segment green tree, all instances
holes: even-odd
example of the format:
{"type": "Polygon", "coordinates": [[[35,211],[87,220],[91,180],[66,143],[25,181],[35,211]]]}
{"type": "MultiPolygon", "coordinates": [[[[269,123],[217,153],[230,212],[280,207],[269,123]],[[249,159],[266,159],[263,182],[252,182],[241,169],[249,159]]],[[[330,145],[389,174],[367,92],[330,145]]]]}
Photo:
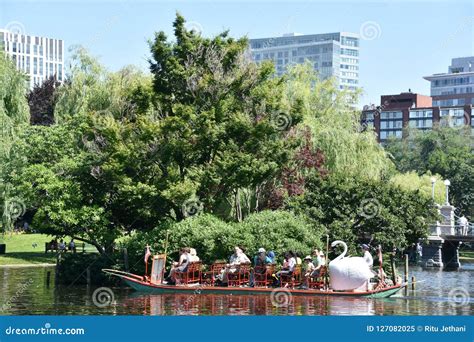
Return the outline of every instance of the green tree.
{"type": "Polygon", "coordinates": [[[15,153],[13,149],[15,145],[19,142],[19,135],[28,122],[29,118],[28,104],[26,100],[27,78],[21,72],[17,71],[12,61],[0,51],[0,206],[2,218],[0,222],[2,232],[12,229],[15,219],[24,214],[24,205],[12,183],[11,178],[24,161],[23,155],[15,153]]]}
{"type": "Polygon", "coordinates": [[[285,91],[283,92],[284,102],[289,105],[299,102],[303,119],[300,125],[309,128],[312,133],[314,148],[320,150],[324,156],[324,167],[329,174],[365,179],[380,179],[392,173],[394,167],[387,154],[377,141],[373,131],[362,129],[360,122],[360,112],[354,107],[360,93],[338,89],[335,79],[321,80],[313,69],[310,62],[290,68],[285,85],[285,91]]]}
{"type": "MultiPolygon", "coordinates": [[[[242,220],[245,212],[242,208],[242,203],[258,202],[258,187],[276,175],[287,161],[291,150],[292,140],[287,131],[300,120],[299,103],[284,107],[281,101],[282,81],[274,75],[273,65],[267,64],[257,66],[247,57],[248,41],[244,39],[234,40],[225,32],[213,38],[205,38],[193,31],[186,31],[184,17],[177,15],[174,25],[175,42],[170,42],[163,32],[157,33],[151,44],[151,70],[154,76],[154,90],[160,104],[160,141],[156,145],[156,155],[160,163],[161,173],[168,178],[168,189],[164,192],[174,207],[174,211],[178,220],[183,218],[180,208],[186,199],[195,196],[201,199],[206,210],[226,217],[230,214],[238,220],[242,220]]],[[[247,204],[248,212],[259,209],[247,204]]]]}
{"type": "Polygon", "coordinates": [[[288,208],[305,215],[317,226],[325,226],[331,240],[341,239],[347,242],[354,253],[358,243],[366,243],[370,241],[374,244],[381,244],[385,250],[390,250],[394,247],[402,248],[428,235],[428,225],[436,220],[437,214],[430,198],[425,196],[419,191],[408,191],[384,181],[343,178],[336,176],[323,178],[315,177],[308,182],[306,191],[303,196],[291,199],[288,204],[288,208]]]}
{"type": "MultiPolygon", "coordinates": [[[[390,140],[385,148],[392,155],[398,169],[403,172],[414,171],[421,175],[428,173],[438,174],[445,179],[449,179],[451,183],[449,195],[452,204],[457,207],[459,215],[464,215],[471,219],[474,217],[474,180],[472,176],[474,169],[474,140],[469,127],[458,128],[436,127],[432,131],[422,132],[411,129],[407,130],[407,138],[402,140],[390,140]]],[[[444,185],[436,183],[436,187],[444,187],[444,185]]]]}

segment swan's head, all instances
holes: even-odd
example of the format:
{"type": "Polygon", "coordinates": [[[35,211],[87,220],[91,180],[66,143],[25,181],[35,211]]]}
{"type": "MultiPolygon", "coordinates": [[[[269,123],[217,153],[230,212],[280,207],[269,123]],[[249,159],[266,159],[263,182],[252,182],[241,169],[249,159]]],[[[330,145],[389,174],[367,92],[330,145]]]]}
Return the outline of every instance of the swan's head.
{"type": "Polygon", "coordinates": [[[341,244],[345,244],[344,242],[340,240],[337,240],[331,243],[331,247],[335,247],[337,245],[341,244]]]}

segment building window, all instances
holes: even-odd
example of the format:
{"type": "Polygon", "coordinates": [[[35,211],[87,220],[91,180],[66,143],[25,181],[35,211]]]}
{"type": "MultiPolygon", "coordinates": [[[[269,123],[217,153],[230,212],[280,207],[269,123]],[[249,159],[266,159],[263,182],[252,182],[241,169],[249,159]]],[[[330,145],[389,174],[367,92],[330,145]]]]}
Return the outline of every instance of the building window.
{"type": "Polygon", "coordinates": [[[451,108],[447,109],[442,109],[440,112],[440,125],[444,127],[456,127],[463,126],[465,123],[465,113],[463,108],[451,108]]]}
{"type": "Polygon", "coordinates": [[[431,109],[426,109],[428,110],[411,110],[409,115],[410,119],[413,118],[432,118],[433,113],[431,109]]]}
{"type": "Polygon", "coordinates": [[[380,117],[382,120],[385,119],[402,119],[403,117],[403,113],[400,111],[383,111],[382,113],[381,111],[380,117]]]}

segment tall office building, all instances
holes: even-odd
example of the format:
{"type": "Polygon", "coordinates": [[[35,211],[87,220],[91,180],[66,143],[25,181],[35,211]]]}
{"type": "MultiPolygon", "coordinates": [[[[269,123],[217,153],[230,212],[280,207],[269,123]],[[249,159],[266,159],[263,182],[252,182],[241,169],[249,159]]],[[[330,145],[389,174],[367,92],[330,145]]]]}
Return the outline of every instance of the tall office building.
{"type": "Polygon", "coordinates": [[[322,79],[333,77],[337,80],[340,89],[345,89],[356,90],[359,86],[359,37],[356,33],[338,32],[335,33],[304,35],[287,34],[280,37],[275,37],[255,39],[250,39],[250,47],[253,60],[258,63],[267,60],[272,60],[275,64],[278,75],[282,74],[286,71],[288,66],[295,63],[299,64],[303,63],[307,60],[311,62],[314,68],[319,74],[322,79]]]}
{"type": "Polygon", "coordinates": [[[431,82],[431,95],[433,99],[433,106],[460,106],[474,104],[474,56],[469,57],[453,58],[451,65],[448,69],[448,73],[444,73],[434,74],[430,76],[426,76],[423,78],[431,82]]]}
{"type": "Polygon", "coordinates": [[[63,40],[29,35],[4,30],[0,30],[0,51],[4,51],[6,55],[11,57],[17,68],[28,75],[30,88],[33,88],[35,84],[40,84],[51,76],[55,76],[59,82],[63,82],[64,78],[64,44],[63,40]]]}

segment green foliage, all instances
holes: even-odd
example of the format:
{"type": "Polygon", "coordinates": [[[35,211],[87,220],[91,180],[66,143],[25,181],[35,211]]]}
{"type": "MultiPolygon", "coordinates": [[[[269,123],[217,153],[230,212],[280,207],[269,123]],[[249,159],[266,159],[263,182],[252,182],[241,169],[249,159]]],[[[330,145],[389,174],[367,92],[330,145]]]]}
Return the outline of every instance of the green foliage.
{"type": "Polygon", "coordinates": [[[315,177],[308,182],[305,194],[299,198],[294,198],[289,202],[288,207],[298,213],[307,215],[315,225],[321,225],[326,227],[331,241],[338,239],[344,240],[355,251],[358,243],[373,241],[372,244],[381,244],[385,250],[390,250],[395,246],[401,248],[426,236],[428,232],[428,224],[436,220],[436,212],[429,197],[424,197],[420,191],[407,191],[383,181],[370,180],[348,179],[337,177],[330,177],[323,179],[315,177]]]}
{"type": "Polygon", "coordinates": [[[111,278],[104,273],[101,269],[110,268],[115,268],[119,266],[123,266],[119,254],[112,256],[101,255],[99,254],[65,253],[61,255],[61,261],[58,266],[58,279],[59,283],[69,286],[76,285],[87,285],[87,268],[89,268],[91,284],[102,285],[118,285],[119,281],[116,277],[111,278]]]}
{"type": "Polygon", "coordinates": [[[116,72],[111,72],[101,65],[98,60],[91,56],[85,48],[78,46],[72,48],[71,64],[67,80],[63,86],[57,89],[57,101],[54,112],[56,122],[62,122],[76,116],[94,112],[98,119],[109,116],[122,120],[134,120],[136,113],[152,115],[154,100],[151,94],[151,78],[133,66],[127,66],[116,72]]]}
{"type": "Polygon", "coordinates": [[[23,213],[23,206],[21,200],[17,198],[18,195],[12,184],[11,179],[17,168],[22,164],[24,160],[23,156],[12,151],[13,148],[18,141],[18,136],[29,121],[28,105],[26,99],[26,77],[16,69],[12,61],[4,56],[3,52],[0,52],[0,211],[2,216],[0,220],[0,230],[2,233],[12,229],[15,219],[23,213]]]}
{"type": "Polygon", "coordinates": [[[378,179],[391,173],[393,169],[392,163],[383,149],[378,143],[373,131],[363,130],[360,123],[360,113],[353,104],[357,103],[358,93],[339,90],[334,79],[321,80],[313,69],[311,63],[297,65],[290,69],[285,86],[284,98],[286,103],[293,103],[300,101],[303,115],[303,120],[301,124],[310,128],[313,136],[314,147],[322,151],[325,158],[324,165],[330,174],[351,178],[378,179]]]}
{"type": "Polygon", "coordinates": [[[280,79],[273,76],[273,66],[266,64],[259,66],[251,62],[247,55],[247,39],[231,39],[226,32],[212,38],[205,38],[194,32],[186,30],[184,18],[178,14],[174,24],[176,42],[169,42],[164,32],[157,33],[150,45],[153,58],[150,62],[154,80],[154,89],[161,107],[158,139],[155,152],[163,173],[167,175],[169,185],[165,193],[175,208],[176,219],[182,219],[181,206],[182,200],[196,195],[203,202],[206,211],[220,213],[223,205],[230,203],[232,207],[223,212],[231,211],[237,220],[242,220],[244,214],[242,208],[242,193],[256,188],[276,175],[287,160],[291,151],[292,138],[287,133],[288,125],[278,126],[274,119],[281,113],[294,124],[298,123],[299,104],[284,107],[281,101],[282,84],[280,79]]]}
{"type": "Polygon", "coordinates": [[[415,191],[419,190],[422,195],[426,198],[432,197],[432,179],[435,179],[435,203],[444,203],[445,199],[445,188],[442,177],[438,175],[431,175],[428,171],[428,173],[420,176],[416,172],[412,171],[413,172],[399,173],[395,174],[390,178],[389,182],[405,190],[410,191],[415,191]]]}
{"type": "MultiPolygon", "coordinates": [[[[230,38],[227,31],[209,39],[186,29],[184,19],[178,14],[174,24],[174,38],[170,39],[160,31],[151,42],[150,76],[130,66],[111,73],[81,47],[74,51],[67,82],[55,90],[54,123],[50,126],[23,127],[28,119],[26,102],[20,86],[22,78],[8,62],[0,61],[0,100],[0,113],[3,131],[15,131],[15,145],[3,138],[9,157],[1,159],[2,179],[7,177],[12,186],[1,193],[4,198],[12,195],[21,197],[33,219],[34,228],[57,237],[71,236],[95,246],[100,253],[112,255],[117,242],[132,234],[125,242],[130,254],[131,265],[142,265],[144,245],[150,242],[156,251],[163,251],[167,230],[170,234],[168,250],[173,258],[181,246],[195,247],[205,262],[228,257],[235,245],[243,245],[251,255],[261,246],[281,252],[292,249],[306,254],[316,246],[321,247],[321,234],[343,239],[353,246],[359,241],[372,238],[385,246],[403,246],[426,234],[427,224],[434,219],[425,177],[419,178],[411,174],[395,176],[392,163],[371,132],[361,130],[358,112],[352,107],[358,95],[339,91],[332,80],[320,81],[310,65],[294,66],[284,78],[276,77],[272,63],[254,64],[248,57],[248,40],[230,38]],[[375,199],[381,205],[376,215],[369,218],[361,214],[359,208],[365,199],[375,199]],[[282,209],[286,199],[288,211],[261,211],[267,208],[282,209]],[[195,211],[205,211],[196,217],[189,217],[195,211]]],[[[436,149],[424,159],[451,168],[451,160],[436,149]]]]}
{"type": "MultiPolygon", "coordinates": [[[[397,167],[401,172],[414,171],[421,175],[428,173],[438,174],[445,179],[449,179],[451,183],[449,195],[451,203],[458,208],[458,214],[472,219],[474,215],[474,179],[472,175],[474,171],[474,138],[471,134],[471,128],[453,128],[435,127],[432,131],[422,132],[411,129],[407,131],[408,137],[403,140],[390,140],[386,147],[387,151],[392,154],[397,167]]],[[[445,185],[436,183],[437,188],[445,185]]]]}
{"type": "Polygon", "coordinates": [[[168,252],[171,258],[177,258],[177,252],[182,247],[190,246],[196,249],[203,262],[209,264],[217,260],[227,260],[232,253],[234,246],[241,246],[246,252],[249,257],[255,254],[259,247],[263,247],[269,250],[273,250],[281,256],[285,251],[292,250],[307,254],[315,247],[321,247],[320,237],[322,229],[316,228],[308,223],[304,217],[296,215],[290,212],[280,211],[264,211],[249,216],[241,222],[227,223],[209,214],[205,214],[190,218],[177,223],[163,225],[150,232],[141,232],[124,241],[130,256],[137,265],[141,267],[140,262],[143,258],[145,245],[150,244],[156,253],[164,252],[167,230],[169,234],[168,252]]]}

